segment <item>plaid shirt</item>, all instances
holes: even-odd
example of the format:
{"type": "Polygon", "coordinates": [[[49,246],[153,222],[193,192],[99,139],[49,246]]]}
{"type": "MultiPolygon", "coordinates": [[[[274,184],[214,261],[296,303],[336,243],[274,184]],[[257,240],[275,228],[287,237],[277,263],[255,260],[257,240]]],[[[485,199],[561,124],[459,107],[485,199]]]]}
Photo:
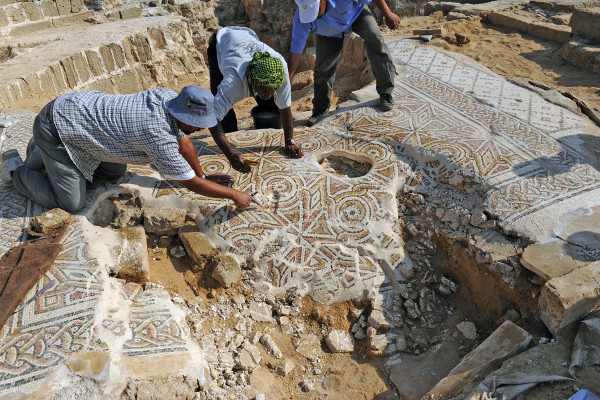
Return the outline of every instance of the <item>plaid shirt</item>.
{"type": "Polygon", "coordinates": [[[176,121],[166,110],[166,102],[177,95],[173,90],[160,88],[129,95],[113,95],[95,91],[70,92],[59,97],[54,102],[52,116],[60,137],[71,159],[87,180],[92,181],[94,172],[101,162],[141,164],[151,163],[166,179],[190,180],[195,175],[191,167],[179,152],[179,143],[186,135],[177,128],[176,121]]]}

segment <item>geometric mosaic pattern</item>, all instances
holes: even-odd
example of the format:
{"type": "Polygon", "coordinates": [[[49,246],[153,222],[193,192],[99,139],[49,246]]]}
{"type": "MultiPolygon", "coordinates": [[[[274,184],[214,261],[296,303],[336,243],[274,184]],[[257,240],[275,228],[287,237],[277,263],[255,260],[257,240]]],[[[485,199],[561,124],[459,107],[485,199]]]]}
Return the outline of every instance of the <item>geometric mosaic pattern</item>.
{"type": "MultiPolygon", "coordinates": [[[[295,128],[295,135],[304,148],[305,158],[296,160],[285,157],[281,147],[282,132],[268,130],[236,132],[227,136],[240,152],[259,161],[250,174],[242,175],[232,170],[209,135],[193,137],[204,173],[232,173],[236,189],[259,192],[267,201],[266,207],[235,210],[230,201],[201,197],[178,185],[159,179],[157,174],[145,166],[131,166],[122,187],[135,188],[142,196],[167,205],[175,198],[197,215],[200,228],[218,245],[241,259],[254,260],[262,273],[264,286],[299,287],[323,302],[350,298],[372,287],[383,291],[403,280],[401,270],[411,268],[399,236],[395,195],[404,184],[419,186],[436,166],[418,159],[418,154],[434,155],[446,169],[452,168],[481,181],[487,192],[486,208],[498,217],[502,225],[539,241],[549,236],[558,217],[573,208],[600,204],[600,148],[597,131],[585,118],[547,102],[535,94],[507,82],[490,71],[463,57],[409,41],[399,40],[387,43],[402,73],[396,79],[394,110],[383,113],[372,107],[359,107],[334,115],[312,128],[295,128]],[[350,179],[325,170],[319,162],[328,155],[344,156],[373,165],[366,175],[350,179]],[[414,149],[410,156],[417,158],[410,177],[405,174],[406,149],[414,149]]],[[[190,347],[183,318],[163,292],[141,290],[138,285],[124,284],[108,276],[101,241],[88,239],[98,232],[85,218],[83,210],[63,240],[64,250],[0,331],[0,396],[30,392],[61,363],[80,352],[104,352],[122,357],[188,354],[190,347]]],[[[24,230],[32,216],[43,210],[15,193],[11,186],[0,184],[0,255],[25,239],[24,230]]],[[[0,143],[0,149],[17,148],[23,156],[35,115],[12,110],[9,117],[19,119],[0,143]]],[[[120,375],[119,364],[111,365],[110,375],[120,375]]]]}

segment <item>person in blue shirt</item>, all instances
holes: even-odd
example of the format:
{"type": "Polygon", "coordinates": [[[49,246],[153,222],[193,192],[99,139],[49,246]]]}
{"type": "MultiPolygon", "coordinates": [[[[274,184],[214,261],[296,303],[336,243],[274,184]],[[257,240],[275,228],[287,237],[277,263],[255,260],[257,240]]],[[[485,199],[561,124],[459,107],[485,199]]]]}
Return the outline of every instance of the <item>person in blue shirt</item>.
{"type": "Polygon", "coordinates": [[[314,125],[329,108],[335,73],[341,57],[344,35],[354,31],[363,39],[376,81],[376,89],[380,97],[380,108],[384,111],[392,110],[394,103],[392,94],[394,87],[395,67],[374,16],[366,6],[372,2],[383,14],[388,28],[397,29],[400,18],[390,10],[384,0],[296,0],[298,7],[294,17],[291,46],[288,67],[290,81],[292,80],[297,68],[310,32],[316,34],[316,60],[314,74],[314,92],[312,116],[308,120],[308,126],[314,125]]]}

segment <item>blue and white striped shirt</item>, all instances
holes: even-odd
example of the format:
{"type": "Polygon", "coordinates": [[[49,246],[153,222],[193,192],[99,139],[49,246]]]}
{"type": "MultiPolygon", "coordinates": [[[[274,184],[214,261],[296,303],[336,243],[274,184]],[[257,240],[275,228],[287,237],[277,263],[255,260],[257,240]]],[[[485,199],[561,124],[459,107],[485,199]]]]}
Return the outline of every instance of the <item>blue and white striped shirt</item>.
{"type": "Polygon", "coordinates": [[[185,137],[184,133],[177,128],[176,121],[167,111],[165,103],[178,95],[173,90],[162,88],[157,88],[134,94],[124,95],[107,94],[97,91],[70,92],[58,97],[54,103],[52,116],[60,137],[71,159],[87,180],[92,181],[94,172],[101,162],[144,164],[150,163],[165,179],[186,180],[196,176],[189,164],[179,152],[179,141],[185,137]]]}

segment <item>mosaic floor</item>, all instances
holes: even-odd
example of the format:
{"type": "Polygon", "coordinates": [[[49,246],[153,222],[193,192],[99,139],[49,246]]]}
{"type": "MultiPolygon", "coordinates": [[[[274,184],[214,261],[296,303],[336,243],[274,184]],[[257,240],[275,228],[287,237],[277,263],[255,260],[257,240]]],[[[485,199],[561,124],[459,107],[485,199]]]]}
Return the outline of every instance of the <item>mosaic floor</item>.
{"type": "MultiPolygon", "coordinates": [[[[488,187],[486,206],[507,227],[539,241],[549,238],[557,218],[575,208],[600,204],[599,132],[585,118],[548,103],[535,94],[511,84],[482,67],[456,55],[398,40],[388,44],[403,73],[398,76],[395,91],[396,107],[384,114],[371,107],[358,107],[336,115],[312,128],[296,127],[296,136],[307,156],[299,161],[283,156],[279,131],[244,131],[228,136],[239,151],[260,161],[249,175],[235,174],[235,188],[259,192],[267,201],[265,207],[236,211],[228,201],[204,198],[163,180],[146,167],[132,167],[123,186],[137,187],[141,194],[164,204],[178,197],[197,214],[200,228],[229,252],[257,262],[264,277],[264,286],[302,288],[323,302],[350,298],[373,287],[383,291],[402,282],[411,265],[404,255],[398,228],[395,194],[404,184],[420,185],[415,173],[406,183],[403,148],[436,155],[450,168],[479,180],[488,187]],[[363,176],[350,178],[325,169],[321,161],[332,154],[371,164],[371,169],[363,176]]],[[[24,306],[13,315],[0,333],[0,396],[34,389],[54,368],[77,353],[104,352],[122,357],[185,354],[190,351],[182,321],[175,307],[161,293],[144,292],[134,285],[125,285],[108,277],[94,240],[87,239],[94,228],[81,215],[64,241],[65,249],[52,268],[25,298],[24,306]]],[[[25,239],[23,230],[31,217],[43,211],[14,192],[11,186],[0,184],[0,254],[25,239]]],[[[0,150],[17,147],[23,155],[34,115],[26,112],[11,112],[9,116],[20,121],[9,128],[0,144],[0,150]]],[[[227,163],[208,135],[194,138],[202,166],[206,173],[231,172],[227,163]]],[[[109,374],[118,373],[118,365],[109,374]]]]}

